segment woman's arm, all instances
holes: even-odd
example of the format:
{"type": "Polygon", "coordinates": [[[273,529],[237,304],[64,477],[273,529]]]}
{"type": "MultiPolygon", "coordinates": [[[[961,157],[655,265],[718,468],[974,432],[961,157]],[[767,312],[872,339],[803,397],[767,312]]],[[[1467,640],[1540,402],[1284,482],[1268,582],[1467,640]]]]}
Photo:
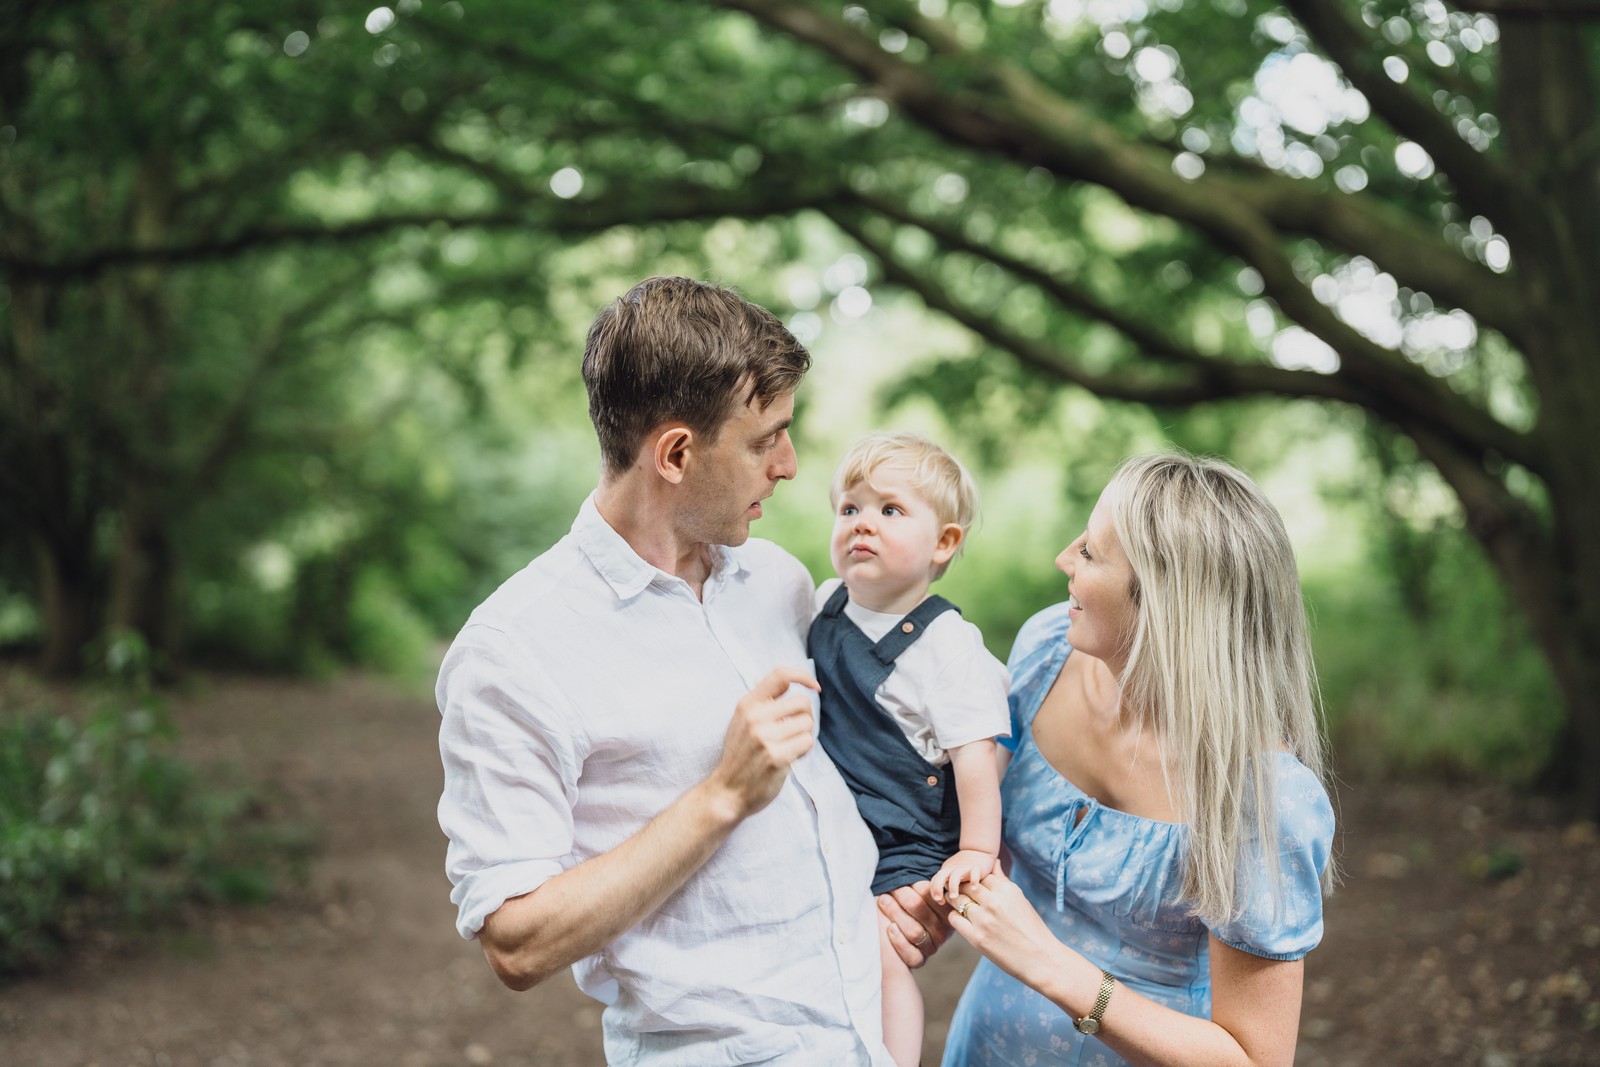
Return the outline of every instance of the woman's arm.
{"type": "MultiPolygon", "coordinates": [[[[1096,1037],[1131,1063],[1156,1067],[1269,1067],[1292,1064],[1297,1040],[1303,980],[1303,961],[1268,960],[1233,948],[1213,938],[1209,942],[1212,985],[1212,1020],[1200,1019],[1157,1004],[1118,982],[1104,1011],[1096,1037]]],[[[1075,1020],[1091,1013],[1101,986],[1101,971],[1076,951],[1058,941],[1019,889],[998,871],[964,893],[974,902],[965,916],[952,912],[950,925],[993,962],[1052,1001],[1075,1020]]]]}

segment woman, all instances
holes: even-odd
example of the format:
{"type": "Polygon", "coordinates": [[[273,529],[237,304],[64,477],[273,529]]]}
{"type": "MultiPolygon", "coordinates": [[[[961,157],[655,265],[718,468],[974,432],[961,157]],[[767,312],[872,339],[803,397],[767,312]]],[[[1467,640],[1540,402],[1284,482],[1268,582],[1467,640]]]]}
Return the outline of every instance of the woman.
{"type": "Polygon", "coordinates": [[[1288,1064],[1294,1059],[1305,955],[1320,940],[1334,819],[1326,792],[1305,616],[1291,549],[1278,514],[1248,477],[1222,462],[1161,454],[1126,462],[1101,496],[1085,531],[1056,561],[1069,579],[1070,599],[1031,618],[1020,633],[1011,657],[1014,755],[1003,782],[1004,840],[1010,855],[1010,878],[997,872],[952,900],[950,924],[985,956],[958,1005],[946,1047],[944,1067],[1045,1064],[1288,1064]]]}

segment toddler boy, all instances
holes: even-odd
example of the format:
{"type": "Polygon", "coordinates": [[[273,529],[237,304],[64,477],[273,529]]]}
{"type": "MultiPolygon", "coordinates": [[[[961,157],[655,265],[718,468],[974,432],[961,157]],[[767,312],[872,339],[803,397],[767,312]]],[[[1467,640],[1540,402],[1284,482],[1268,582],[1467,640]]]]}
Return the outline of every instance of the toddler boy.
{"type": "MultiPolygon", "coordinates": [[[[942,448],[912,434],[878,433],[857,442],[841,461],[830,492],[835,518],[829,553],[840,580],[824,583],[817,595],[820,610],[810,629],[809,648],[821,687],[820,740],[856,796],[858,808],[876,838],[880,859],[871,890],[875,894],[931,879],[936,899],[949,899],[964,880],[978,881],[993,869],[1000,844],[1000,799],[994,737],[1009,733],[1008,672],[984,647],[980,632],[943,598],[928,589],[960,552],[976,511],[976,490],[966,470],[942,448]]],[[[914,1067],[920,1059],[924,1009],[913,976],[887,942],[887,921],[880,915],[885,1044],[899,1067],[914,1067]]]]}

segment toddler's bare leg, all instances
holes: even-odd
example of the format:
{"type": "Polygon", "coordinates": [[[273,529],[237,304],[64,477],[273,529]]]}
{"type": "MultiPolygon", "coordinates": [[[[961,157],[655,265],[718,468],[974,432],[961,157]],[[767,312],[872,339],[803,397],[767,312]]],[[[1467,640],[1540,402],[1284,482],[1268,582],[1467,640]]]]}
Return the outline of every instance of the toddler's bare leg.
{"type": "Polygon", "coordinates": [[[882,972],[883,1025],[885,1045],[897,1067],[916,1067],[920,1063],[924,1026],[924,1005],[913,974],[894,950],[887,937],[888,921],[880,911],[878,915],[882,972]]]}

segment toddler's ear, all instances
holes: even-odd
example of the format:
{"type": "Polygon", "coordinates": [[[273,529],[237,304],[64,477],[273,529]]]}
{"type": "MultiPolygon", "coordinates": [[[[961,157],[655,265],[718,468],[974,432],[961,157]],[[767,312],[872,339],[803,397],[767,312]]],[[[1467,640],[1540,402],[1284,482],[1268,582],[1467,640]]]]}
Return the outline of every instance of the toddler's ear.
{"type": "Polygon", "coordinates": [[[962,543],[965,536],[965,530],[957,523],[947,523],[941,530],[932,555],[932,563],[940,565],[947,563],[951,560],[962,543]]]}

